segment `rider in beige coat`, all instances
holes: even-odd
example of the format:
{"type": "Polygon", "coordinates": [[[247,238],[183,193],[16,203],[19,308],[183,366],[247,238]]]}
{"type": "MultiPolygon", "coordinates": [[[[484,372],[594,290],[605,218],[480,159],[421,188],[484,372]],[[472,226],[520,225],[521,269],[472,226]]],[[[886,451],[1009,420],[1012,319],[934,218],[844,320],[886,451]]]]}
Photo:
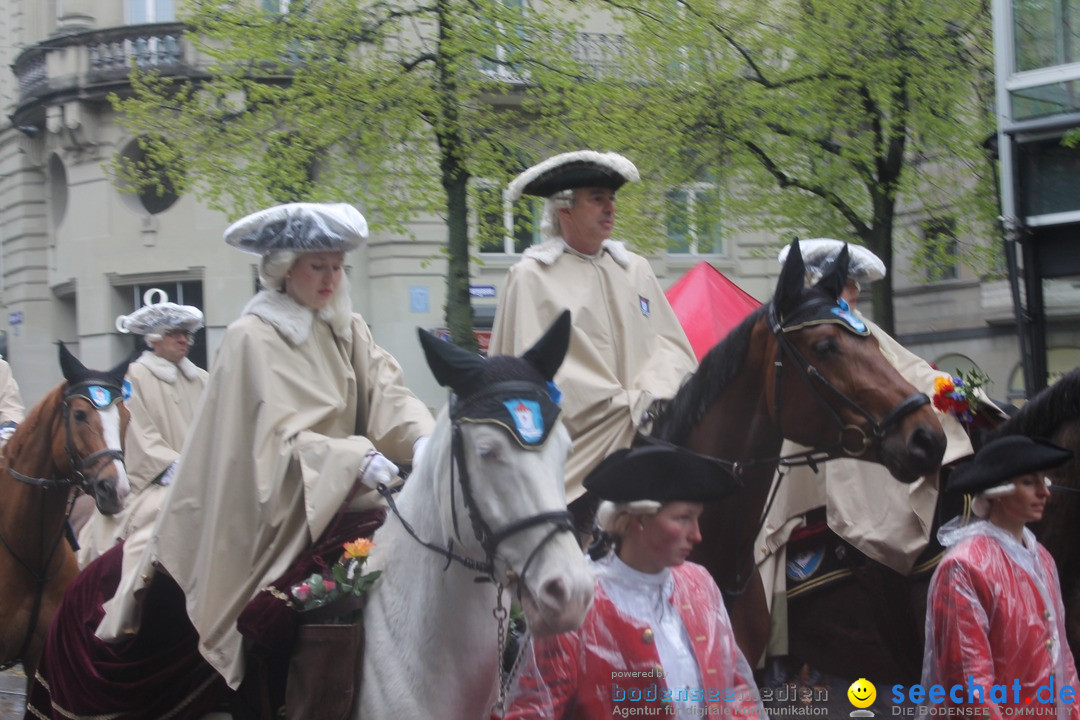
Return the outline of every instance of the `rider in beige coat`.
{"type": "MultiPolygon", "coordinates": [[[[524,194],[546,198],[542,230],[549,240],[526,250],[521,261],[512,267],[498,306],[489,353],[517,355],[529,348],[563,310],[571,309],[573,326],[569,350],[555,381],[562,393],[563,418],[574,442],[566,468],[567,502],[576,501],[584,492],[582,483],[588,472],[613,450],[629,447],[635,433],[649,423],[657,401],[671,399],[686,376],[697,368],[696,357],[647,260],[610,238],[615,218],[615,191],[625,183],[640,177],[633,163],[618,154],[580,151],[557,155],[525,171],[508,186],[512,200],[524,194]]],[[[588,519],[590,529],[592,512],[574,512],[588,519]]]]}
{"type": "Polygon", "coordinates": [[[18,385],[14,378],[11,366],[0,356],[0,454],[2,454],[3,447],[14,432],[15,428],[25,418],[25,408],[18,385]]]}
{"type": "Polygon", "coordinates": [[[245,645],[236,621],[246,605],[271,584],[321,535],[359,482],[353,509],[374,508],[383,502],[373,488],[397,475],[396,462],[409,462],[420,450],[435,424],[426,406],[406,386],[397,360],[376,344],[362,316],[353,313],[344,271],[345,252],[356,248],[367,234],[366,220],[353,207],[342,204],[293,203],[269,208],[239,220],[225,231],[228,244],[259,255],[259,273],[263,287],[224,335],[170,491],[143,551],[133,558],[125,543],[123,577],[96,635],[105,640],[122,640],[139,622],[139,590],[160,570],[167,572],[185,593],[188,615],[199,635],[199,651],[234,690],[245,674],[245,645]]]}
{"type": "Polygon", "coordinates": [[[122,513],[108,517],[94,511],[79,534],[78,562],[82,568],[121,539],[127,538],[134,530],[153,522],[162,503],[190,424],[206,384],[208,373],[187,358],[195,334],[203,325],[203,314],[197,307],[163,302],[144,306],[131,315],[118,318],[118,326],[125,332],[142,335],[150,348],[129,365],[124,387],[126,404],[131,414],[125,440],[125,464],[131,485],[131,494],[122,513]]]}

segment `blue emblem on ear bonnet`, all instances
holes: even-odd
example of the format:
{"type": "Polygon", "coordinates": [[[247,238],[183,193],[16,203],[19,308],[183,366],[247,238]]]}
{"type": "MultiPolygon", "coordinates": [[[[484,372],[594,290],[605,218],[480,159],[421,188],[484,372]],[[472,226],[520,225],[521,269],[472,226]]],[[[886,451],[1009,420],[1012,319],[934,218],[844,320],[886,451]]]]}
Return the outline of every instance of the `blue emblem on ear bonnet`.
{"type": "Polygon", "coordinates": [[[540,407],[536,401],[521,399],[512,399],[503,402],[509,412],[517,430],[517,434],[527,443],[534,443],[540,440],[544,435],[544,422],[540,407]]]}
{"type": "Polygon", "coordinates": [[[843,298],[838,298],[838,306],[831,309],[833,314],[857,332],[866,334],[867,330],[866,324],[852,313],[848,304],[843,298]]]}

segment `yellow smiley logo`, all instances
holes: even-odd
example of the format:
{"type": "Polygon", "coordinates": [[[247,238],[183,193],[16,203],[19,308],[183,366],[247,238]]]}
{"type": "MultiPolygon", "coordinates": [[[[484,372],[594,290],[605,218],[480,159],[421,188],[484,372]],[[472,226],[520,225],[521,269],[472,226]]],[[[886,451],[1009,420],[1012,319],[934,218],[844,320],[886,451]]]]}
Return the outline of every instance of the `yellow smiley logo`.
{"type": "Polygon", "coordinates": [[[849,700],[854,707],[864,709],[873,704],[876,698],[876,688],[872,683],[864,678],[860,678],[853,683],[849,688],[847,694],[849,700]]]}

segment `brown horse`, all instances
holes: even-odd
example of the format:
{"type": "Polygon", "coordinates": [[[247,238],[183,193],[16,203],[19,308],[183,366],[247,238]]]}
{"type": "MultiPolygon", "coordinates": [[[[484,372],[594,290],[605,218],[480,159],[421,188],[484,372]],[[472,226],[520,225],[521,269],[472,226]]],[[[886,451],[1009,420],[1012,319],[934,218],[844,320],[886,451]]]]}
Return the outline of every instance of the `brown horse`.
{"type": "Polygon", "coordinates": [[[752,545],[765,511],[771,482],[778,464],[812,463],[844,454],[883,464],[900,482],[911,482],[938,467],[945,451],[945,436],[925,394],[919,393],[890,366],[860,320],[851,317],[838,301],[847,276],[848,257],[846,248],[813,289],[804,287],[804,264],[796,241],[781,273],[773,300],[748,317],[704,357],[698,371],[687,381],[655,424],[654,436],[727,461],[743,488],[724,505],[708,508],[701,522],[704,540],[694,558],[711,571],[725,595],[740,646],[752,664],[763,655],[770,624],[763,587],[753,561],[752,545]],[[816,449],[814,453],[785,459],[778,456],[783,437],[816,449]]]}
{"type": "Polygon", "coordinates": [[[112,515],[122,509],[129,487],[123,464],[122,440],[129,418],[120,391],[128,361],[106,372],[88,370],[60,343],[60,362],[65,380],[32,409],[9,441],[0,470],[0,619],[0,660],[5,668],[21,662],[29,679],[33,676],[48,626],[67,586],[78,572],[74,551],[65,537],[68,516],[76,495],[82,491],[94,497],[99,511],[112,515]]]}
{"type": "Polygon", "coordinates": [[[1016,434],[1048,439],[1075,452],[1072,461],[1051,473],[1053,496],[1046,506],[1042,521],[1032,525],[1032,530],[1055,559],[1061,581],[1066,614],[1066,627],[1069,643],[1074,653],[1080,650],[1080,415],[1080,367],[1069,372],[1054,384],[1034,396],[1011,418],[998,429],[998,436],[1016,434]]]}

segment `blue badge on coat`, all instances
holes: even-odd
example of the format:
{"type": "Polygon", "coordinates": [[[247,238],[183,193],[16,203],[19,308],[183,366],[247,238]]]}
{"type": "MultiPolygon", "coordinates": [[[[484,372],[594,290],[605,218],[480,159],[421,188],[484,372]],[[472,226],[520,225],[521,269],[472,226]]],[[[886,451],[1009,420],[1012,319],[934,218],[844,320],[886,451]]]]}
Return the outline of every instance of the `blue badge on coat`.
{"type": "Polygon", "coordinates": [[[124,379],[122,386],[122,393],[124,401],[127,402],[130,400],[132,393],[132,388],[130,380],[124,379]]]}
{"type": "Polygon", "coordinates": [[[639,303],[642,314],[646,317],[650,317],[650,303],[649,299],[639,295],[639,303]]]}
{"type": "Polygon", "coordinates": [[[544,423],[539,403],[533,400],[513,399],[503,402],[515,424],[518,434],[527,443],[535,443],[544,436],[544,423]]]}
{"type": "Polygon", "coordinates": [[[825,545],[820,545],[816,549],[800,552],[789,559],[786,564],[786,576],[793,581],[802,581],[810,577],[820,568],[825,552],[825,545]]]}

